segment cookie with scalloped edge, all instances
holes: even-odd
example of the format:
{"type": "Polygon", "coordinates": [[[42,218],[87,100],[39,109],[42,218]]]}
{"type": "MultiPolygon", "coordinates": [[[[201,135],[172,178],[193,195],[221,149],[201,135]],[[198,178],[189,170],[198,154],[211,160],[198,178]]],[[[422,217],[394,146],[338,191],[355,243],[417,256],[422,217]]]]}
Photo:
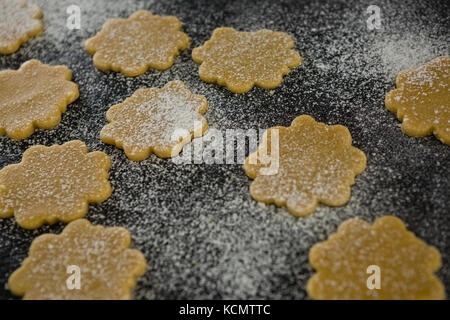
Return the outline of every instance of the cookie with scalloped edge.
{"type": "Polygon", "coordinates": [[[405,70],[398,74],[396,81],[397,88],[391,91],[386,95],[385,104],[387,109],[396,114],[397,118],[402,122],[402,131],[411,136],[416,137],[422,137],[432,133],[444,144],[450,145],[450,57],[442,56],[434,59],[415,70],[405,70]]]}
{"type": "Polygon", "coordinates": [[[210,39],[201,46],[194,49],[192,53],[193,60],[200,65],[199,74],[202,80],[209,83],[215,83],[225,86],[234,93],[244,93],[250,91],[255,85],[265,89],[272,89],[277,87],[282,83],[283,77],[292,69],[300,65],[303,59],[294,48],[295,44],[291,36],[285,33],[264,29],[254,32],[241,32],[231,28],[216,28],[210,39]]]}
{"type": "Polygon", "coordinates": [[[190,44],[189,38],[185,33],[181,31],[182,23],[174,16],[164,16],[154,15],[150,12],[145,10],[139,10],[131,15],[128,19],[117,18],[108,20],[103,26],[101,31],[85,42],[85,48],[87,52],[93,56],[93,61],[96,68],[103,71],[111,70],[120,72],[126,76],[132,77],[140,75],[144,73],[150,68],[158,70],[166,70],[172,66],[176,57],[180,51],[188,48],[190,44]]]}
{"type": "Polygon", "coordinates": [[[0,54],[10,54],[16,52],[23,43],[27,42],[31,38],[43,32],[43,26],[40,20],[42,17],[42,13],[38,6],[26,2],[22,0],[0,0],[0,54]]]}
{"type": "Polygon", "coordinates": [[[92,300],[106,300],[131,299],[131,293],[136,284],[136,279],[144,274],[147,266],[146,260],[142,253],[135,249],[130,249],[131,239],[129,232],[125,229],[120,227],[112,227],[94,226],[86,220],[80,219],[67,225],[61,234],[45,234],[34,239],[30,247],[29,254],[20,267],[9,278],[8,286],[13,293],[28,300],[92,300]]]}
{"type": "Polygon", "coordinates": [[[61,119],[61,114],[66,111],[67,105],[71,103],[77,99],[79,95],[78,87],[74,82],[70,81],[72,77],[72,71],[64,66],[50,66],[33,59],[23,63],[18,70],[8,70],[0,71],[0,135],[6,135],[15,140],[21,140],[30,136],[36,128],[43,129],[52,129],[60,123],[61,119]]]}
{"type": "Polygon", "coordinates": [[[39,145],[33,146],[26,150],[20,163],[9,165],[0,170],[0,184],[2,190],[0,194],[0,218],[5,218],[13,216],[20,226],[27,229],[35,229],[45,223],[53,224],[57,221],[67,222],[84,217],[88,210],[88,203],[99,203],[110,197],[112,191],[108,180],[109,176],[110,158],[103,152],[89,152],[87,147],[82,141],[74,140],[61,145],[54,145],[50,147],[39,145]]]}
{"type": "Polygon", "coordinates": [[[445,291],[443,285],[434,273],[441,267],[441,257],[439,251],[434,247],[427,244],[405,228],[405,224],[398,218],[391,216],[383,216],[371,224],[357,218],[347,220],[340,225],[336,233],[331,235],[326,241],[318,243],[311,248],[309,254],[309,262],[316,272],[308,282],[307,287],[308,295],[314,299],[332,300],[347,299],[382,300],[404,300],[445,299],[445,291]]]}
{"type": "Polygon", "coordinates": [[[341,206],[348,202],[351,194],[350,186],[355,183],[355,176],[363,172],[366,166],[366,158],[364,153],[352,145],[352,139],[349,130],[341,125],[328,125],[315,121],[311,116],[303,115],[294,119],[290,127],[284,127],[280,126],[271,128],[264,133],[262,142],[255,153],[250,154],[246,159],[244,165],[245,172],[249,178],[254,179],[250,187],[250,194],[256,201],[286,207],[290,213],[296,216],[304,216],[313,212],[319,203],[331,206],[341,206]]]}
{"type": "Polygon", "coordinates": [[[108,110],[106,116],[109,123],[102,129],[100,135],[103,142],[114,145],[124,150],[127,157],[135,161],[141,161],[149,157],[151,153],[163,158],[173,157],[179,153],[184,145],[190,141],[193,136],[201,136],[207,129],[207,121],[202,115],[206,112],[208,105],[207,99],[201,95],[193,94],[182,81],[170,81],[162,88],[141,88],[123,102],[113,106],[108,110]]]}

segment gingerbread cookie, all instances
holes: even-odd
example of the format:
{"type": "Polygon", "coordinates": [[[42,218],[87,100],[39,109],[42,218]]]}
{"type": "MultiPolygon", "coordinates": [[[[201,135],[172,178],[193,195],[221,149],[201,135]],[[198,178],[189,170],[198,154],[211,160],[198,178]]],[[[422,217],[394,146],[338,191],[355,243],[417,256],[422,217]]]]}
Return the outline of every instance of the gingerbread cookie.
{"type": "Polygon", "coordinates": [[[302,60],[299,54],[294,49],[294,41],[288,34],[264,29],[254,32],[239,32],[232,28],[219,28],[214,30],[211,39],[205,42],[203,46],[195,48],[192,53],[193,60],[200,64],[199,71],[200,78],[206,82],[227,86],[229,90],[235,93],[245,93],[252,89],[255,85],[265,89],[272,89],[279,86],[282,82],[282,77],[292,69],[300,65],[302,60]]]}
{"type": "Polygon", "coordinates": [[[372,225],[362,220],[356,218],[348,220],[341,224],[336,233],[330,236],[328,240],[315,245],[310,250],[309,259],[312,266],[317,272],[309,281],[307,285],[307,292],[312,299],[389,299],[445,299],[444,286],[434,274],[441,266],[441,259],[439,251],[416,237],[413,233],[408,231],[401,220],[392,216],[385,216],[376,220],[372,225]]]}
{"type": "Polygon", "coordinates": [[[87,220],[81,219],[69,224],[60,235],[46,234],[37,237],[32,243],[29,251],[29,255],[18,269],[10,276],[8,284],[11,291],[15,294],[29,300],[39,299],[64,300],[74,299],[78,300],[103,299],[107,300],[130,299],[132,290],[136,284],[136,278],[143,275],[146,269],[146,261],[142,253],[135,249],[129,249],[131,241],[130,234],[126,229],[118,227],[107,228],[100,226],[93,226],[87,220]]]}
{"type": "Polygon", "coordinates": [[[42,17],[42,13],[38,6],[26,2],[22,0],[0,0],[0,54],[10,54],[16,52],[23,43],[27,42],[30,38],[40,34],[43,30],[43,26],[40,20],[42,17]]]}
{"type": "Polygon", "coordinates": [[[88,153],[88,149],[83,142],[74,140],[61,145],[55,145],[48,147],[40,145],[32,147],[25,151],[21,163],[7,166],[0,170],[0,184],[3,190],[0,194],[0,218],[5,218],[14,215],[17,222],[22,228],[35,229],[45,223],[53,223],[57,221],[68,222],[85,216],[88,210],[88,203],[99,203],[107,199],[111,194],[111,187],[108,181],[108,171],[110,167],[110,158],[102,152],[92,152],[88,153]]]}
{"type": "Polygon", "coordinates": [[[21,65],[20,70],[6,70],[0,72],[0,135],[8,135],[11,139],[19,140],[27,138],[34,132],[35,128],[46,129],[50,129],[58,125],[61,119],[61,113],[66,111],[67,105],[78,99],[79,93],[78,88],[76,84],[70,81],[72,74],[70,70],[64,66],[52,66],[43,64],[37,60],[30,60],[21,65]]]}
{"type": "Polygon", "coordinates": [[[252,154],[245,160],[244,169],[249,178],[254,179],[250,188],[250,193],[255,200],[267,203],[273,203],[279,206],[286,206],[290,213],[297,216],[304,216],[314,211],[319,202],[329,206],[338,206],[343,205],[349,200],[351,191],[350,187],[354,182],[355,175],[360,174],[366,167],[366,157],[362,151],[352,146],[351,135],[346,127],[339,125],[330,126],[316,122],[311,116],[303,115],[294,119],[290,127],[274,127],[267,130],[263,137],[263,141],[256,152],[252,154]],[[262,172],[270,168],[272,172],[262,172]],[[270,153],[270,158],[266,155],[270,153]]]}
{"type": "Polygon", "coordinates": [[[398,119],[402,122],[402,130],[408,135],[416,137],[420,137],[428,135],[432,133],[441,141],[446,144],[450,144],[450,57],[443,56],[434,59],[423,66],[415,70],[407,70],[402,72],[397,76],[396,83],[397,89],[391,91],[386,95],[385,102],[387,109],[396,114],[398,119]]]}
{"type": "Polygon", "coordinates": [[[85,42],[85,50],[93,56],[93,60],[95,67],[103,71],[108,70],[118,71],[129,77],[137,76],[143,74],[150,68],[161,70],[165,70],[169,68],[173,65],[175,57],[183,50],[189,47],[190,43],[189,37],[181,30],[182,24],[176,17],[172,16],[161,17],[157,15],[152,15],[149,11],[141,10],[134,13],[127,19],[111,19],[106,22],[99,33],[85,42]]]}
{"type": "Polygon", "coordinates": [[[108,111],[106,116],[109,123],[101,130],[101,139],[106,143],[115,145],[123,149],[128,158],[135,161],[145,160],[153,152],[159,157],[165,158],[177,155],[185,144],[191,140],[193,134],[201,135],[207,130],[207,123],[203,116],[209,104],[204,96],[192,94],[182,81],[171,81],[162,88],[139,89],[122,103],[112,106],[108,111]]]}

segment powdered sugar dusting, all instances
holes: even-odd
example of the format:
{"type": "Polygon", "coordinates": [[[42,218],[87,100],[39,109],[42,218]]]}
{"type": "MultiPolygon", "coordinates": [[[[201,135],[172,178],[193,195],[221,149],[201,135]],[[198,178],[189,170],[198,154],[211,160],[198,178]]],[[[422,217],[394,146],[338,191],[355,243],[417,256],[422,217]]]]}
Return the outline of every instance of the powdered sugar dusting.
{"type": "Polygon", "coordinates": [[[77,99],[79,95],[78,88],[73,82],[69,81],[71,77],[71,71],[67,68],[63,66],[51,66],[40,63],[38,60],[33,59],[26,62],[17,70],[7,70],[0,73],[0,136],[5,134],[14,139],[24,139],[31,135],[34,131],[35,127],[40,128],[51,129],[59,123],[60,119],[60,114],[66,110],[67,105],[77,99]]]}
{"type": "Polygon", "coordinates": [[[444,299],[444,294],[442,285],[433,273],[440,267],[440,255],[434,247],[429,246],[409,232],[401,220],[391,216],[383,216],[375,221],[373,225],[359,219],[349,219],[340,225],[338,231],[329,237],[327,241],[319,243],[311,249],[310,260],[317,272],[308,284],[308,292],[314,299],[333,300],[350,300],[354,299],[371,300],[399,300],[444,299]],[[377,268],[381,275],[380,286],[373,290],[368,290],[367,277],[369,267],[377,268]]]}
{"type": "Polygon", "coordinates": [[[31,246],[29,256],[22,266],[11,277],[10,282],[11,288],[14,292],[22,294],[27,299],[48,299],[52,300],[81,299],[129,299],[135,282],[135,278],[139,276],[145,271],[146,262],[142,254],[135,250],[128,249],[130,242],[129,232],[122,228],[104,228],[100,226],[93,226],[86,220],[82,219],[69,224],[60,235],[47,235],[37,238],[31,246]],[[79,287],[70,289],[67,281],[68,273],[73,275],[76,269],[80,278],[79,287]]]}
{"type": "Polygon", "coordinates": [[[119,71],[128,76],[136,76],[145,72],[149,67],[160,70],[164,70],[172,66],[175,56],[182,50],[186,49],[189,45],[189,39],[187,35],[181,31],[181,27],[182,23],[175,17],[162,17],[145,10],[141,10],[134,13],[127,19],[111,19],[107,21],[99,32],[93,37],[86,40],[85,45],[86,50],[93,55],[93,61],[97,68],[101,70],[110,70],[119,71]]]}
{"type": "MultiPolygon", "coordinates": [[[[255,179],[252,183],[250,191],[252,195],[256,200],[284,206],[294,215],[302,216],[312,213],[316,208],[319,201],[327,204],[340,205],[344,204],[350,196],[350,186],[354,181],[354,176],[360,173],[365,169],[366,161],[365,155],[359,150],[350,145],[351,138],[349,134],[344,128],[336,126],[327,126],[322,123],[317,123],[313,118],[306,116],[301,116],[296,118],[289,128],[270,129],[269,134],[273,135],[277,131],[279,138],[279,151],[276,172],[271,175],[262,175],[259,168],[268,166],[264,164],[252,165],[248,157],[244,166],[244,168],[248,176],[255,179]]],[[[269,146],[272,158],[273,152],[272,136],[258,147],[258,160],[262,158],[263,150],[269,146]]]]}
{"type": "Polygon", "coordinates": [[[115,144],[124,149],[127,156],[135,160],[143,160],[149,156],[151,152],[155,152],[158,156],[166,157],[176,155],[184,144],[188,142],[195,131],[201,130],[197,135],[201,135],[206,127],[206,120],[200,115],[206,112],[207,102],[206,97],[192,94],[182,81],[173,81],[166,84],[162,89],[154,88],[139,90],[121,104],[111,107],[107,114],[107,119],[111,122],[101,130],[101,139],[107,143],[115,144]]]}
{"type": "Polygon", "coordinates": [[[203,45],[194,49],[192,54],[193,60],[201,64],[199,71],[200,78],[208,82],[215,82],[222,85],[226,85],[232,92],[241,93],[247,92],[255,85],[268,89],[276,88],[282,82],[282,76],[289,72],[291,68],[297,67],[301,62],[301,56],[293,49],[294,43],[289,34],[267,30],[261,30],[254,32],[237,31],[231,28],[219,28],[214,31],[211,38],[203,45]]]}
{"type": "Polygon", "coordinates": [[[395,78],[397,74],[401,71],[409,69],[415,69],[437,57],[439,53],[448,55],[450,53],[449,48],[449,44],[443,40],[437,42],[437,45],[433,45],[435,41],[412,34],[407,34],[377,41],[375,45],[377,52],[381,57],[383,66],[387,73],[390,79],[395,78]]]}
{"type": "MultiPolygon", "coordinates": [[[[384,99],[387,92],[395,88],[395,76],[382,59],[379,43],[387,43],[396,39],[427,39],[426,46],[417,48],[417,63],[421,65],[429,61],[428,56],[421,58],[420,52],[430,52],[435,56],[448,55],[450,36],[446,27],[448,0],[437,0],[432,7],[427,2],[410,1],[377,1],[382,11],[382,30],[367,30],[365,11],[372,1],[342,0],[330,2],[304,1],[201,1],[172,0],[149,2],[129,0],[119,1],[36,1],[43,10],[45,33],[32,39],[13,55],[0,57],[0,68],[17,68],[26,60],[37,58],[46,63],[68,65],[80,90],[80,99],[70,106],[56,129],[48,131],[37,130],[30,138],[18,143],[0,137],[0,166],[19,162],[23,152],[31,145],[60,143],[79,138],[86,142],[91,150],[102,150],[112,158],[111,180],[114,191],[110,199],[100,205],[90,206],[87,218],[95,224],[123,226],[130,230],[134,246],[143,252],[150,266],[136,288],[134,297],[163,299],[242,298],[304,299],[306,283],[313,273],[308,262],[308,252],[312,245],[327,238],[346,218],[359,217],[369,222],[382,215],[393,214],[400,217],[416,235],[442,251],[443,266],[438,276],[450,289],[450,264],[449,167],[450,149],[433,137],[416,139],[403,134],[394,115],[385,108],[384,99]],[[343,207],[319,206],[313,214],[300,219],[291,216],[286,209],[257,203],[249,194],[250,180],[240,165],[181,165],[153,156],[139,163],[131,162],[120,149],[100,142],[99,133],[106,124],[105,115],[110,106],[122,102],[140,88],[162,87],[174,79],[180,79],[194,92],[205,96],[210,104],[205,116],[210,128],[222,130],[229,128],[267,128],[278,125],[288,126],[296,116],[307,114],[328,125],[341,124],[349,129],[355,146],[365,153],[368,161],[366,170],[356,178],[350,201],[343,207]],[[191,58],[192,49],[181,52],[170,69],[162,72],[151,70],[136,78],[126,78],[116,72],[100,72],[92,65],[92,58],[83,48],[84,40],[95,35],[107,19],[117,17],[126,18],[138,9],[146,9],[155,14],[178,16],[192,42],[191,49],[200,46],[209,39],[214,29],[225,26],[241,30],[254,31],[265,28],[285,32],[293,37],[296,49],[304,59],[302,64],[283,78],[283,83],[272,92],[256,88],[243,95],[237,95],[222,87],[204,82],[198,76],[198,66],[191,58]],[[82,30],[66,29],[66,7],[73,3],[80,4],[82,30]]],[[[64,225],[60,224],[25,232],[11,219],[2,219],[0,223],[0,283],[4,283],[25,257],[32,239],[45,232],[59,233],[64,225]]],[[[0,291],[1,297],[12,297],[6,289],[0,291]]]]}
{"type": "Polygon", "coordinates": [[[34,229],[46,222],[51,223],[62,221],[68,222],[84,216],[88,202],[100,202],[106,200],[112,192],[108,179],[109,159],[105,154],[100,152],[87,154],[86,146],[81,141],[72,141],[61,146],[57,145],[50,147],[36,146],[27,150],[20,164],[10,166],[0,170],[0,184],[4,185],[6,192],[0,193],[0,217],[14,216],[19,225],[25,228],[34,229]]]}
{"type": "Polygon", "coordinates": [[[40,10],[38,7],[23,0],[0,0],[0,52],[5,53],[11,53],[15,51],[17,46],[26,41],[28,37],[37,33],[42,29],[42,25],[39,19],[41,16],[40,10]]]}

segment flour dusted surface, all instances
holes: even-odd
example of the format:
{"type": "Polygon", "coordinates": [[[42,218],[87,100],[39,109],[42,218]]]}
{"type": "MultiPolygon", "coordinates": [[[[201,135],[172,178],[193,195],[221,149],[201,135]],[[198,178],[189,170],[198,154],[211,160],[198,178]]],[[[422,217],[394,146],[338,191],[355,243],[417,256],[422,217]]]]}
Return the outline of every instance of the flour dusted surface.
{"type": "MultiPolygon", "coordinates": [[[[411,49],[416,68],[437,56],[448,54],[449,35],[445,25],[448,1],[436,1],[433,8],[417,1],[381,2],[383,30],[368,32],[365,11],[370,1],[336,1],[328,3],[292,1],[222,2],[162,1],[147,2],[127,1],[64,1],[37,1],[44,13],[44,34],[25,45],[13,56],[0,57],[0,68],[17,68],[26,60],[37,58],[46,63],[67,65],[73,72],[73,78],[80,88],[80,99],[64,114],[61,124],[52,131],[39,131],[23,142],[13,143],[4,138],[0,138],[0,166],[20,161],[21,154],[32,144],[50,145],[76,139],[84,140],[91,150],[105,151],[112,159],[111,181],[114,191],[110,199],[100,205],[92,205],[86,218],[95,224],[127,227],[133,239],[133,246],[142,251],[149,262],[149,268],[136,287],[136,298],[269,298],[304,299],[306,283],[312,274],[307,253],[312,245],[327,238],[347,218],[359,217],[370,223],[377,217],[388,214],[399,216],[416,235],[442,251],[443,267],[437,275],[450,288],[450,224],[448,212],[449,167],[450,149],[433,137],[414,139],[402,133],[397,118],[383,106],[385,94],[395,88],[395,62],[383,61],[379,43],[401,44],[405,51],[394,51],[404,61],[399,70],[409,67],[411,49]],[[351,199],[343,208],[320,207],[311,215],[300,219],[293,217],[283,208],[258,205],[249,194],[250,181],[240,165],[178,165],[153,155],[139,163],[130,162],[121,149],[100,142],[99,133],[106,123],[105,114],[109,107],[123,101],[141,87],[160,87],[175,79],[181,80],[194,92],[205,96],[210,104],[205,116],[210,128],[259,128],[264,129],[279,125],[288,126],[296,116],[307,113],[323,123],[345,125],[352,134],[353,144],[367,155],[367,168],[356,180],[351,199]],[[99,72],[92,64],[92,57],[83,50],[84,40],[95,35],[108,18],[125,17],[140,9],[146,9],[155,14],[177,16],[183,23],[183,30],[191,37],[192,48],[202,45],[216,28],[227,26],[240,30],[256,31],[264,28],[286,32],[296,39],[296,48],[304,59],[302,65],[290,73],[271,96],[266,90],[256,88],[244,95],[236,95],[219,86],[205,83],[198,77],[198,65],[191,59],[191,50],[183,51],[169,70],[148,72],[138,78],[126,78],[115,72],[99,72]],[[66,28],[66,7],[78,3],[82,11],[82,29],[71,31],[66,28]]],[[[0,222],[0,283],[6,283],[6,279],[25,257],[32,239],[45,232],[59,233],[64,225],[60,224],[31,231],[20,230],[11,218],[0,222]]],[[[12,297],[6,289],[0,291],[1,297],[12,297]]]]}

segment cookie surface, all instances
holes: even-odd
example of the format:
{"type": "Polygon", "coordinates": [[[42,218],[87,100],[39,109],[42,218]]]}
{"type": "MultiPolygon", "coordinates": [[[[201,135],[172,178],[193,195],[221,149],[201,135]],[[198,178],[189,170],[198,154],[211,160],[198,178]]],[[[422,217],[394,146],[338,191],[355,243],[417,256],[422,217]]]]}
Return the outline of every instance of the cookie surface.
{"type": "Polygon", "coordinates": [[[352,146],[351,135],[346,127],[339,125],[327,125],[317,122],[311,116],[303,115],[294,119],[290,127],[274,127],[267,130],[263,137],[263,142],[258,146],[258,150],[245,160],[244,169],[248,177],[255,180],[251,183],[250,192],[255,200],[266,203],[273,203],[279,206],[286,206],[289,212],[297,216],[302,216],[312,213],[316,208],[319,202],[329,206],[338,206],[343,205],[349,200],[351,192],[350,187],[354,182],[355,175],[362,173],[366,166],[366,157],[362,151],[352,146]],[[262,174],[262,170],[274,167],[274,172],[262,174]],[[268,162],[267,156],[269,152],[272,161],[268,162]],[[271,138],[276,133],[277,141],[271,138]]]}
{"type": "Polygon", "coordinates": [[[106,116],[109,123],[102,130],[100,136],[105,143],[112,144],[123,149],[128,158],[135,161],[140,161],[145,159],[153,153],[162,158],[172,157],[178,154],[184,145],[190,141],[194,133],[203,134],[207,128],[207,123],[203,116],[209,104],[204,96],[192,94],[182,81],[171,81],[162,88],[153,88],[139,89],[122,103],[112,106],[108,111],[106,116]],[[176,134],[179,131],[181,135],[176,134]]]}
{"type": "Polygon", "coordinates": [[[60,235],[46,234],[37,237],[32,243],[29,251],[29,255],[18,269],[10,276],[8,284],[11,291],[16,295],[23,296],[24,299],[55,299],[62,300],[75,299],[79,300],[100,299],[131,299],[131,289],[136,285],[136,278],[144,274],[146,267],[146,261],[142,253],[135,249],[129,249],[131,241],[130,234],[126,229],[118,227],[105,228],[101,226],[93,226],[87,220],[81,219],[69,224],[60,235]],[[70,268],[78,268],[79,283],[77,288],[75,278],[71,279],[73,272],[70,268]]]}
{"type": "Polygon", "coordinates": [[[65,111],[68,105],[77,99],[79,95],[78,86],[70,80],[72,76],[72,72],[66,66],[52,66],[44,64],[37,60],[30,60],[22,64],[19,70],[8,70],[0,71],[0,135],[8,135],[11,139],[19,140],[27,138],[34,132],[35,128],[46,129],[50,129],[58,125],[61,119],[61,113],[65,111]]]}
{"type": "Polygon", "coordinates": [[[427,244],[407,230],[403,222],[398,218],[391,216],[385,216],[376,220],[372,225],[362,220],[356,218],[347,220],[340,225],[337,232],[329,237],[328,240],[317,244],[312,247],[309,254],[310,263],[317,272],[309,281],[307,285],[307,292],[312,299],[406,299],[410,300],[423,299],[445,299],[444,286],[434,274],[441,266],[441,259],[439,251],[435,248],[427,244]],[[379,270],[379,288],[368,289],[368,278],[375,273],[366,271],[369,266],[377,266],[379,270]]]}
{"type": "Polygon", "coordinates": [[[169,68],[173,65],[175,57],[179,54],[179,51],[188,48],[190,44],[189,38],[185,33],[181,31],[182,24],[175,16],[168,16],[162,17],[157,15],[153,15],[149,11],[141,10],[134,13],[127,19],[111,19],[106,22],[99,33],[85,42],[85,50],[93,56],[93,60],[95,67],[101,70],[111,70],[120,72],[127,76],[137,76],[143,74],[150,68],[160,70],[165,70],[169,68]]]}
{"type": "Polygon", "coordinates": [[[29,229],[35,229],[45,223],[53,223],[57,221],[68,222],[82,217],[88,212],[88,203],[99,203],[107,199],[111,194],[111,187],[108,180],[108,171],[110,167],[110,158],[102,152],[92,152],[88,153],[88,149],[83,142],[75,140],[61,145],[55,145],[48,147],[40,145],[34,146],[25,151],[21,163],[7,166],[0,170],[0,212],[0,218],[5,218],[13,216],[21,227],[29,229]]]}
{"type": "Polygon", "coordinates": [[[40,34],[43,30],[43,26],[40,20],[42,16],[42,13],[38,6],[26,2],[22,0],[0,0],[0,54],[11,54],[18,50],[23,43],[27,42],[30,38],[40,34]]]}
{"type": "Polygon", "coordinates": [[[210,40],[206,41],[203,46],[195,48],[192,53],[193,60],[200,64],[199,71],[200,78],[204,81],[210,83],[215,83],[226,86],[229,90],[235,93],[245,93],[252,89],[255,85],[265,89],[272,89],[279,86],[282,82],[282,77],[292,69],[300,65],[302,60],[299,54],[294,49],[294,41],[288,34],[264,29],[254,32],[240,32],[230,28],[219,28],[214,30],[210,40]]]}
{"type": "Polygon", "coordinates": [[[450,57],[443,56],[434,59],[423,66],[415,70],[407,70],[398,74],[396,81],[397,89],[390,91],[386,96],[385,100],[386,108],[397,115],[397,117],[402,123],[402,131],[411,136],[418,137],[422,137],[432,133],[443,143],[450,145],[450,57]]]}

